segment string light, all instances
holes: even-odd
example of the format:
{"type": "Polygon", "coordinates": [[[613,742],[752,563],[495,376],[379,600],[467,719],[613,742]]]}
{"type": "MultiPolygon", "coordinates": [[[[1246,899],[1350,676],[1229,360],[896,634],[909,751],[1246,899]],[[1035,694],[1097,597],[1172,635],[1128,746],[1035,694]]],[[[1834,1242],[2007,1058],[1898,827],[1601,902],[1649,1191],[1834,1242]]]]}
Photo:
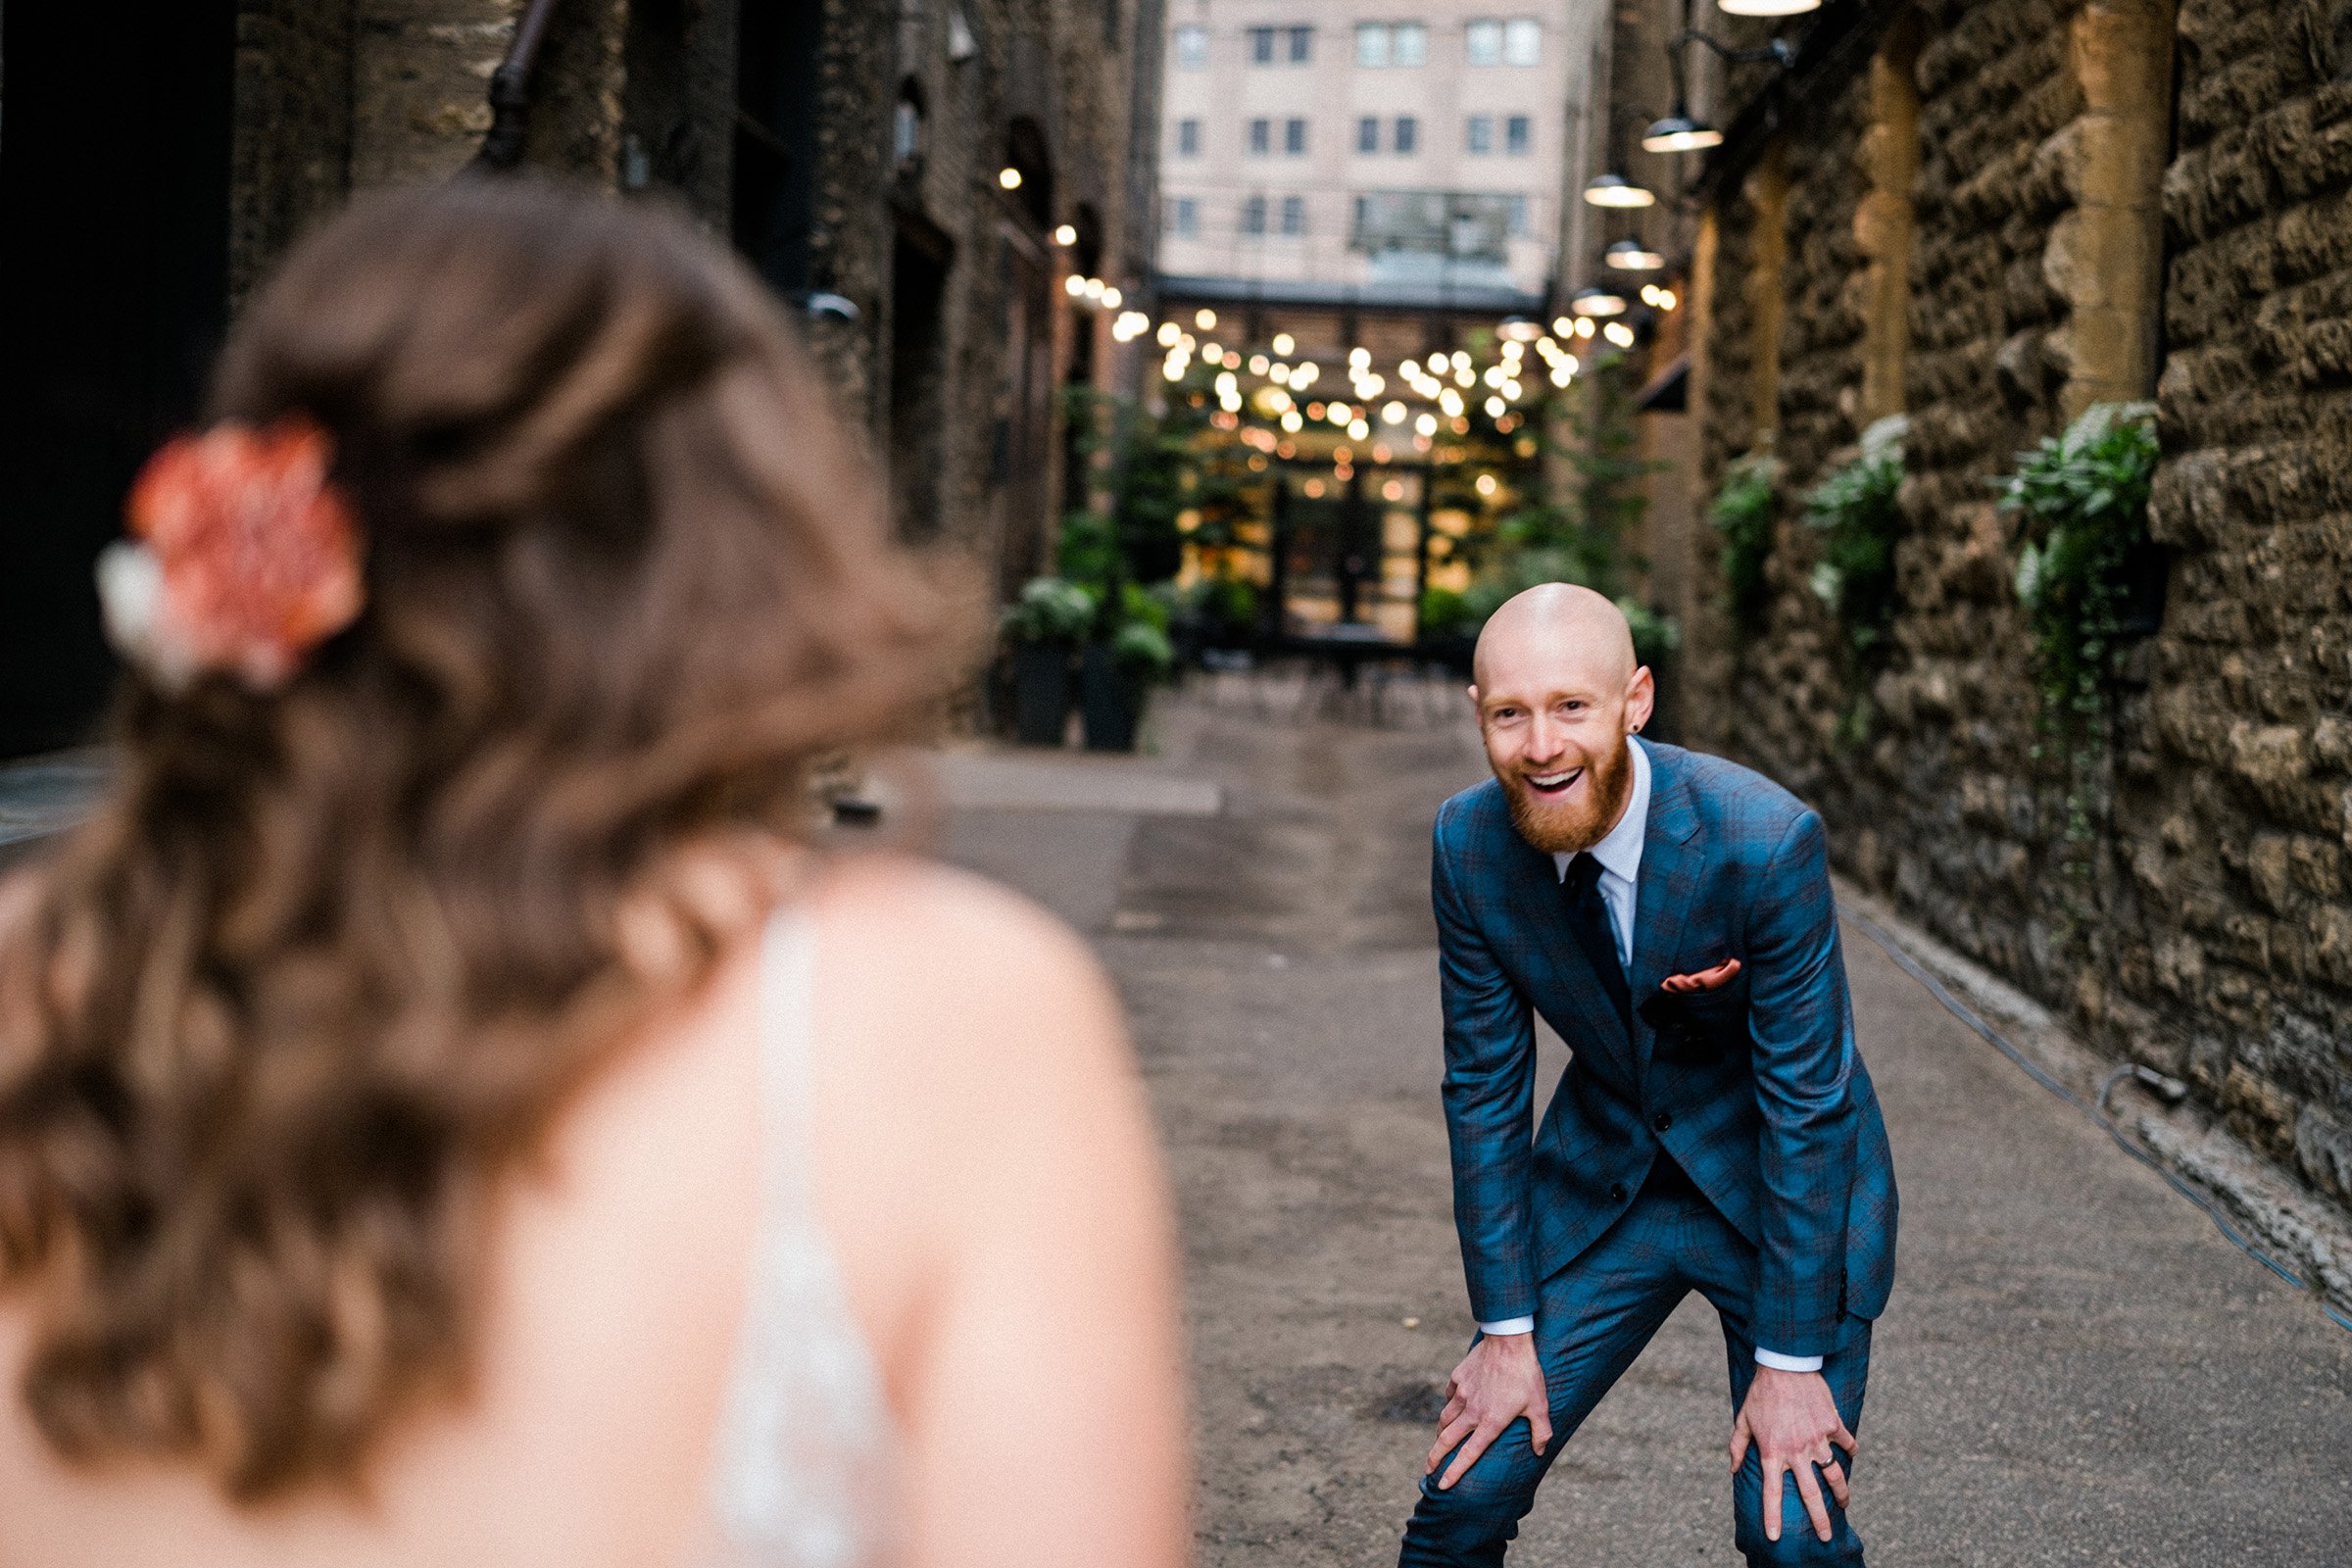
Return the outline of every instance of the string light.
{"type": "Polygon", "coordinates": [[[1275,355],[1287,357],[1295,351],[1296,341],[1292,334],[1284,331],[1275,335],[1272,341],[1272,347],[1275,355]]]}
{"type": "Polygon", "coordinates": [[[1022,172],[1016,168],[1008,166],[1001,169],[998,177],[999,185],[1005,191],[1017,190],[1023,182],[1022,172]]]}
{"type": "Polygon", "coordinates": [[[1196,326],[1204,331],[1211,329],[1217,324],[1217,317],[1213,310],[1202,308],[1196,313],[1195,319],[1196,326]]]}
{"type": "Polygon", "coordinates": [[[1601,329],[1607,340],[1621,348],[1632,348],[1636,340],[1634,331],[1622,321],[1610,321],[1601,329]]]}
{"type": "Polygon", "coordinates": [[[1076,245],[1079,233],[1073,224],[1064,223],[1057,226],[1054,233],[1055,243],[1065,248],[1076,245]]]}
{"type": "Polygon", "coordinates": [[[1182,335],[1181,328],[1172,320],[1160,324],[1155,335],[1156,342],[1163,347],[1174,347],[1182,335]]]}

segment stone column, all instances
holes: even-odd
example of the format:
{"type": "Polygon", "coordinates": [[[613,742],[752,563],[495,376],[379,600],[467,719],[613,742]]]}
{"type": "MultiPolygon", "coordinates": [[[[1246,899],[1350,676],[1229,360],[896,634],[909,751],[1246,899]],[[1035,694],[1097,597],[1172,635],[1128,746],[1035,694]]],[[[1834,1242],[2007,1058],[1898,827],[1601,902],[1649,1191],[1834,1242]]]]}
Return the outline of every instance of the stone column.
{"type": "Polygon", "coordinates": [[[2068,66],[2084,102],[2082,115],[2043,145],[2035,158],[2053,162],[2076,205],[2054,223],[2043,255],[2044,276],[2070,304],[2070,320],[2052,335],[2053,347],[2069,372],[2061,395],[2063,415],[2069,421],[2094,403],[2146,398],[2153,392],[2161,291],[2163,220],[2161,188],[2170,133],[2174,0],[2090,0],[2070,25],[2068,66]]]}
{"type": "Polygon", "coordinates": [[[1751,312],[1752,354],[1750,374],[1751,449],[1767,446],[1778,427],[1781,346],[1786,310],[1787,214],[1789,186],[1785,143],[1776,138],[1743,183],[1742,194],[1749,207],[1753,265],[1746,282],[1751,312]]]}
{"type": "Polygon", "coordinates": [[[1919,94],[1914,75],[1920,40],[1915,17],[1907,17],[1891,30],[1869,66],[1869,126],[1862,139],[1859,160],[1870,189],[1857,206],[1854,220],[1856,247],[1866,261],[1861,421],[1866,424],[1905,410],[1904,375],[1908,337],[1909,272],[1914,234],[1913,188],[1919,170],[1919,94]]]}

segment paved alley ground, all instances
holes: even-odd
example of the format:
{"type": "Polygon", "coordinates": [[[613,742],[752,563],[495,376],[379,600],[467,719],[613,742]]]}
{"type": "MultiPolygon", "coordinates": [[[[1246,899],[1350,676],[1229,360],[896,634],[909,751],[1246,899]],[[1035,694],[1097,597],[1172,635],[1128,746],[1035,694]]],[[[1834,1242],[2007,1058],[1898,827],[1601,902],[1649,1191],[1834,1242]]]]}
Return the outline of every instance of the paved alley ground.
{"type": "MultiPolygon", "coordinates": [[[[1449,1212],[1433,928],[1425,903],[1429,821],[1444,796],[1485,775],[1474,734],[1434,688],[1391,691],[1382,723],[1335,720],[1296,682],[1226,677],[1163,707],[1156,759],[952,759],[945,853],[1029,890],[1086,930],[1127,998],[1182,1202],[1198,1425],[1200,1557],[1207,1568],[1390,1564],[1432,1431],[1436,1394],[1471,1331],[1449,1212]]],[[[1966,1029],[1849,922],[1845,942],[1864,1052],[1884,1099],[1903,1198],[1899,1286],[1875,1347],[1853,1515],[1877,1564],[2352,1564],[2352,1335],[2221,1238],[2207,1217],[1966,1029]]],[[[1738,1564],[1730,1542],[1725,1348],[1709,1308],[1693,1297],[1563,1452],[1511,1559],[1523,1564],[1738,1564]]],[[[1552,1041],[1540,1092],[1547,1096],[1564,1057],[1552,1041]]]]}

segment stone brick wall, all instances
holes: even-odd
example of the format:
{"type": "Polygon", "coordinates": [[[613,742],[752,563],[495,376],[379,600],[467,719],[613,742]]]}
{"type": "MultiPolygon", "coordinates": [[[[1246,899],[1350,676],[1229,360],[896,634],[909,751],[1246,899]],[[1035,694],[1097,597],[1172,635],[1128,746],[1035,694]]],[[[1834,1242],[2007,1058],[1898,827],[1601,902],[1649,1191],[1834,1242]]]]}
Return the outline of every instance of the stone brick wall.
{"type": "Polygon", "coordinates": [[[2352,425],[2345,390],[2352,355],[2352,45],[2342,5],[2271,8],[2189,0],[2180,5],[2177,152],[2163,179],[2169,258],[2160,392],[2167,452],[2151,518],[2157,536],[2177,552],[2165,623],[2149,651],[2154,697],[2119,850],[2129,861],[2139,926],[2113,980],[2133,1034],[2152,1032],[2240,1132],[2338,1200],[2352,1200],[2352,907],[2345,854],[2352,832],[2352,425]]]}
{"type": "MultiPolygon", "coordinates": [[[[2195,1113],[2225,1125],[2323,1200],[2352,1197],[2352,6],[2112,0],[1938,0],[1918,6],[1918,144],[1901,399],[1911,418],[1893,654],[1863,740],[1841,749],[1833,732],[1845,693],[1825,616],[1805,585],[1812,559],[1795,499],[1850,451],[1861,426],[1871,289],[1853,220],[1868,186],[1869,51],[1857,51],[1800,84],[1780,133],[1789,188],[1773,435],[1787,471],[1768,626],[1745,647],[1715,612],[1694,616],[1685,668],[1696,740],[1762,765],[1822,805],[1845,866],[1945,941],[2062,1009],[2086,1039],[2187,1079],[2195,1113]],[[2164,446],[2150,526],[2172,556],[2162,626],[2132,654],[2099,788],[2099,824],[2085,875],[2068,872],[2064,763],[2041,744],[2027,629],[2012,587],[2019,526],[1995,509],[1992,479],[2090,400],[2157,394],[2164,446]]],[[[1750,179],[1712,192],[1712,280],[1703,303],[1701,488],[1760,438],[1757,303],[1741,289],[1764,249],[1750,179]]]]}

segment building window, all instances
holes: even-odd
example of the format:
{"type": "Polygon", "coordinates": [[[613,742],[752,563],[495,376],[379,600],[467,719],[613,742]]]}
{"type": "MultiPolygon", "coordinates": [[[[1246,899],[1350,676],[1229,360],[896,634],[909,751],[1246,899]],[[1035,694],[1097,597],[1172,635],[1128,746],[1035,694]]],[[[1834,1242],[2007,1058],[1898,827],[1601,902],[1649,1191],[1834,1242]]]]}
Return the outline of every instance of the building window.
{"type": "Polygon", "coordinates": [[[1286,155],[1297,156],[1305,154],[1307,147],[1307,121],[1302,118],[1293,118],[1286,121],[1284,136],[1284,148],[1286,155]]]}
{"type": "Polygon", "coordinates": [[[1179,26],[1175,31],[1175,56],[1178,67],[1185,70],[1201,70],[1207,66],[1207,32],[1204,26],[1195,24],[1179,26]]]}
{"type": "Polygon", "coordinates": [[[1197,156],[1200,149],[1200,121],[1195,117],[1179,120],[1177,126],[1176,148],[1179,155],[1187,157],[1197,156]]]}
{"type": "Polygon", "coordinates": [[[1396,120],[1394,133],[1394,151],[1399,155],[1411,155],[1417,151],[1418,124],[1417,118],[1412,116],[1400,116],[1396,120]]]}
{"type": "Polygon", "coordinates": [[[1250,154],[1263,156],[1270,152],[1271,142],[1271,121],[1260,117],[1248,122],[1248,146],[1250,154]]]}
{"type": "Polygon", "coordinates": [[[1270,26],[1257,26],[1247,29],[1248,34],[1250,64],[1262,66],[1273,64],[1275,60],[1277,29],[1270,26]]]}
{"type": "Polygon", "coordinates": [[[1361,117],[1357,122],[1356,151],[1360,154],[1376,154],[1379,150],[1379,135],[1380,122],[1377,117],[1361,117]]]}
{"type": "Polygon", "coordinates": [[[1310,63],[1313,29],[1311,24],[1288,27],[1288,59],[1290,64],[1302,65],[1310,63]]]}
{"type": "Polygon", "coordinates": [[[1508,20],[1504,27],[1503,57],[1506,64],[1515,67],[1532,67],[1540,64],[1542,29],[1540,21],[1530,18],[1508,20]]]}
{"type": "Polygon", "coordinates": [[[1303,236],[1305,225],[1304,204],[1302,196],[1287,196],[1282,201],[1280,220],[1280,231],[1284,236],[1303,236]]]}
{"type": "Polygon", "coordinates": [[[1522,193],[1510,195],[1507,225],[1509,234],[1516,238],[1530,237],[1530,205],[1528,196],[1522,193]]]}
{"type": "Polygon", "coordinates": [[[1261,235],[1266,232],[1267,204],[1264,195],[1252,195],[1247,199],[1243,206],[1241,225],[1242,231],[1247,234],[1261,235]]]}
{"type": "Polygon", "coordinates": [[[1494,152],[1494,119],[1490,115],[1477,115],[1468,118],[1466,145],[1468,153],[1475,155],[1488,155],[1494,152]]]}
{"type": "Polygon", "coordinates": [[[1197,236],[1199,229],[1198,200],[1190,197],[1180,197],[1173,202],[1169,217],[1171,230],[1177,235],[1187,237],[1197,236]]]}
{"type": "Polygon", "coordinates": [[[1532,127],[1531,118],[1523,115],[1515,115],[1507,118],[1505,124],[1505,153],[1511,156],[1525,156],[1531,151],[1532,127]]]}
{"type": "Polygon", "coordinates": [[[1473,263],[1502,263],[1508,260],[1507,229],[1511,197],[1503,193],[1455,193],[1420,190],[1393,190],[1356,195],[1350,248],[1366,254],[1421,254],[1473,263]]]}
{"type": "Polygon", "coordinates": [[[1364,68],[1420,67],[1426,63],[1427,31],[1425,24],[1418,23],[1365,23],[1356,26],[1356,64],[1364,68]]]}
{"type": "Polygon", "coordinates": [[[1494,20],[1476,20],[1465,25],[1466,63],[1473,67],[1491,67],[1501,64],[1504,47],[1504,27],[1501,22],[1494,20]]]}

